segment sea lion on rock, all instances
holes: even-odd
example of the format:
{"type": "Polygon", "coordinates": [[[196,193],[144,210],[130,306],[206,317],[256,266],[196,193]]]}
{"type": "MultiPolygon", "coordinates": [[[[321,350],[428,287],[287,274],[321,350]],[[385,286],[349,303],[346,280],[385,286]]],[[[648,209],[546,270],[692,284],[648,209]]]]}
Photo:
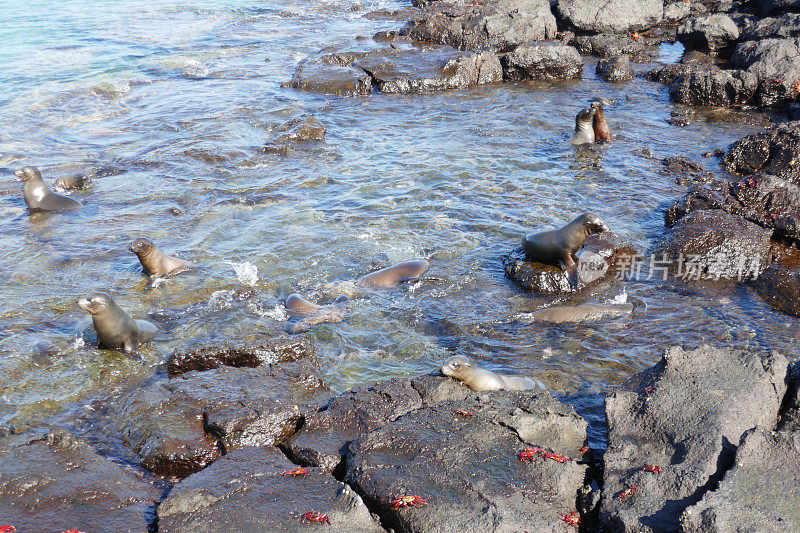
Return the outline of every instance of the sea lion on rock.
{"type": "Polygon", "coordinates": [[[594,134],[595,142],[610,142],[613,140],[613,136],[605,119],[604,112],[604,105],[611,105],[614,101],[600,97],[596,97],[591,100],[591,108],[596,110],[592,123],[594,134]]]}
{"type": "Polygon", "coordinates": [[[427,271],[431,264],[426,259],[417,259],[402,262],[371,273],[359,278],[358,282],[365,285],[382,288],[390,288],[396,286],[401,283],[415,281],[427,271]]]}
{"type": "Polygon", "coordinates": [[[576,117],[575,126],[575,134],[570,138],[569,142],[575,146],[590,144],[594,144],[595,140],[595,135],[593,127],[593,118],[596,112],[594,106],[580,111],[576,117]]]}
{"type": "Polygon", "coordinates": [[[17,177],[16,181],[23,182],[23,193],[26,204],[31,211],[66,211],[80,209],[83,205],[73,199],[55,193],[50,190],[43,180],[40,172],[37,168],[29,166],[14,172],[17,177]]]}
{"type": "Polygon", "coordinates": [[[98,336],[100,346],[111,349],[122,349],[126,352],[131,352],[141,344],[150,340],[156,335],[157,327],[153,324],[143,320],[135,320],[118,307],[109,294],[102,292],[98,292],[78,300],[77,305],[91,314],[94,326],[98,336]]]}
{"type": "Polygon", "coordinates": [[[536,321],[558,323],[571,322],[576,323],[597,320],[604,318],[614,318],[629,314],[633,311],[633,305],[628,303],[616,304],[596,304],[584,304],[572,306],[564,305],[553,306],[535,311],[530,314],[531,318],[536,321]]]}
{"type": "Polygon", "coordinates": [[[596,215],[589,213],[584,213],[560,229],[525,235],[522,240],[522,246],[528,259],[544,263],[559,265],[564,269],[574,267],[576,263],[574,255],[583,245],[589,235],[610,230],[608,226],[596,215]]]}
{"type": "Polygon", "coordinates": [[[536,383],[529,378],[499,374],[475,365],[465,356],[452,356],[441,368],[442,374],[459,380],[474,391],[501,390],[531,390],[537,387],[536,383]]]}
{"type": "Polygon", "coordinates": [[[92,181],[86,174],[81,173],[70,177],[62,177],[57,180],[55,184],[58,187],[62,189],[82,189],[91,185],[92,181]]]}
{"type": "Polygon", "coordinates": [[[138,238],[130,244],[129,250],[135,254],[146,271],[154,277],[164,277],[191,269],[196,266],[192,263],[176,258],[168,256],[161,251],[152,241],[146,238],[138,238]]]}

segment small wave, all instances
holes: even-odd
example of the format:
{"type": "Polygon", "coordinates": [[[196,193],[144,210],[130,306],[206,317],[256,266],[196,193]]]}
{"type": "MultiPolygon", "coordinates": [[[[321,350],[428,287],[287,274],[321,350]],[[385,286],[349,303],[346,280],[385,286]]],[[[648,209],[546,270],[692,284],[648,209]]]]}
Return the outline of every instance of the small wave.
{"type": "Polygon", "coordinates": [[[257,267],[246,261],[241,263],[229,262],[225,262],[234,268],[238,281],[246,285],[255,286],[258,280],[258,274],[257,267]]]}
{"type": "Polygon", "coordinates": [[[107,98],[118,98],[127,95],[131,90],[131,84],[127,81],[119,81],[115,82],[107,82],[99,84],[91,88],[91,91],[94,95],[107,98]]]}
{"type": "Polygon", "coordinates": [[[213,293],[209,299],[209,306],[219,310],[226,309],[230,309],[234,307],[235,297],[234,291],[228,290],[218,290],[213,293]]]}
{"type": "Polygon", "coordinates": [[[72,349],[77,350],[84,348],[86,344],[85,340],[81,337],[76,337],[72,345],[72,349]]]}
{"type": "Polygon", "coordinates": [[[288,315],[284,306],[280,303],[276,305],[271,309],[260,310],[256,313],[263,317],[272,319],[280,322],[284,322],[288,319],[288,315]]]}
{"type": "Polygon", "coordinates": [[[613,298],[608,301],[608,303],[618,305],[627,303],[628,299],[628,295],[624,288],[621,293],[617,295],[613,298]]]}

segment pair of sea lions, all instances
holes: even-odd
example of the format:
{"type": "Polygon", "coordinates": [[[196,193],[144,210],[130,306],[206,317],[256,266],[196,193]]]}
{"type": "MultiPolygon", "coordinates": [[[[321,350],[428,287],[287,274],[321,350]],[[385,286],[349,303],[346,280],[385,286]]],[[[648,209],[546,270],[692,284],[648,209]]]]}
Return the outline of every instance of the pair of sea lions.
{"type": "Polygon", "coordinates": [[[575,132],[569,142],[576,146],[580,145],[593,144],[597,142],[609,142],[613,140],[613,136],[606,121],[604,113],[604,105],[611,105],[613,101],[600,97],[596,97],[590,101],[590,107],[580,111],[576,117],[575,132]]]}
{"type": "Polygon", "coordinates": [[[476,365],[469,359],[463,356],[452,356],[441,368],[442,374],[459,380],[474,391],[507,390],[531,390],[537,387],[536,383],[529,378],[518,376],[512,376],[496,373],[476,365]]]}

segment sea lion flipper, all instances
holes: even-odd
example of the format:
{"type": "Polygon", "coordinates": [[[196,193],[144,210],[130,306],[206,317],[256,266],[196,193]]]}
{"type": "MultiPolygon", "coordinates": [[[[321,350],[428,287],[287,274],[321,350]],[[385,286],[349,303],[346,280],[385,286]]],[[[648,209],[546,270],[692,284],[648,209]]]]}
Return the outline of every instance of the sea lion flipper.
{"type": "Polygon", "coordinates": [[[123,348],[124,352],[129,353],[133,353],[135,349],[135,346],[131,339],[126,339],[123,343],[123,348]]]}

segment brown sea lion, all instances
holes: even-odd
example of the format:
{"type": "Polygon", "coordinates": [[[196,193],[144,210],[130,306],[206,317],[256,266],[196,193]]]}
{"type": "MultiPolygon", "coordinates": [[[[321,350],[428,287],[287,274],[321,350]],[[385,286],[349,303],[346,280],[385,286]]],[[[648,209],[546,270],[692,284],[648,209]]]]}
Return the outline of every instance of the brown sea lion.
{"type": "Polygon", "coordinates": [[[583,322],[597,320],[604,318],[614,318],[629,314],[633,311],[633,305],[628,303],[616,304],[584,304],[571,306],[567,305],[561,305],[553,306],[538,310],[531,313],[531,317],[536,321],[557,323],[574,322],[583,322]]]}
{"type": "Polygon", "coordinates": [[[475,365],[465,356],[452,356],[441,368],[442,374],[459,380],[474,391],[501,390],[531,390],[537,387],[536,383],[529,378],[499,374],[475,365]]]}
{"type": "Polygon", "coordinates": [[[401,283],[406,282],[416,281],[430,268],[430,263],[424,259],[416,259],[402,262],[368,274],[358,279],[359,284],[382,288],[388,288],[396,286],[401,283]]]}
{"type": "Polygon", "coordinates": [[[596,112],[595,108],[591,107],[586,109],[581,110],[576,117],[575,128],[575,134],[570,138],[569,142],[575,146],[590,144],[594,144],[595,140],[595,136],[592,121],[596,112]]]}
{"type": "Polygon", "coordinates": [[[141,344],[150,340],[156,335],[157,327],[153,324],[143,320],[136,320],[132,318],[116,305],[111,296],[103,292],[98,292],[78,300],[77,305],[91,314],[94,326],[98,336],[100,346],[111,349],[122,349],[126,352],[131,352],[141,344]]]}
{"type": "Polygon", "coordinates": [[[613,140],[613,136],[604,116],[604,106],[612,104],[612,100],[599,97],[593,98],[590,105],[596,111],[593,120],[592,124],[595,138],[595,142],[610,142],[613,140]]]}
{"type": "Polygon", "coordinates": [[[562,269],[573,268],[576,263],[574,255],[583,245],[589,235],[609,230],[606,224],[596,215],[589,213],[584,213],[560,229],[525,235],[522,240],[522,246],[529,260],[551,264],[560,265],[562,269]]]}
{"type": "Polygon", "coordinates": [[[196,267],[193,263],[176,258],[168,256],[161,251],[152,241],[146,238],[138,238],[130,244],[129,250],[135,254],[146,271],[154,277],[164,277],[191,269],[196,267]]]}
{"type": "Polygon", "coordinates": [[[83,205],[71,198],[57,194],[51,191],[43,180],[40,172],[37,168],[29,166],[14,172],[17,177],[16,181],[23,182],[23,193],[26,204],[31,211],[67,211],[80,209],[83,205]]]}
{"type": "Polygon", "coordinates": [[[304,317],[291,327],[291,332],[299,332],[308,330],[311,326],[322,323],[337,323],[343,321],[349,309],[350,298],[344,295],[340,295],[332,304],[326,305],[318,305],[304,298],[300,294],[293,293],[287,297],[284,304],[288,312],[291,314],[304,317]]]}
{"type": "Polygon", "coordinates": [[[86,174],[81,173],[73,176],[65,176],[58,179],[55,184],[58,187],[62,189],[82,189],[91,185],[92,181],[86,174]]]}

